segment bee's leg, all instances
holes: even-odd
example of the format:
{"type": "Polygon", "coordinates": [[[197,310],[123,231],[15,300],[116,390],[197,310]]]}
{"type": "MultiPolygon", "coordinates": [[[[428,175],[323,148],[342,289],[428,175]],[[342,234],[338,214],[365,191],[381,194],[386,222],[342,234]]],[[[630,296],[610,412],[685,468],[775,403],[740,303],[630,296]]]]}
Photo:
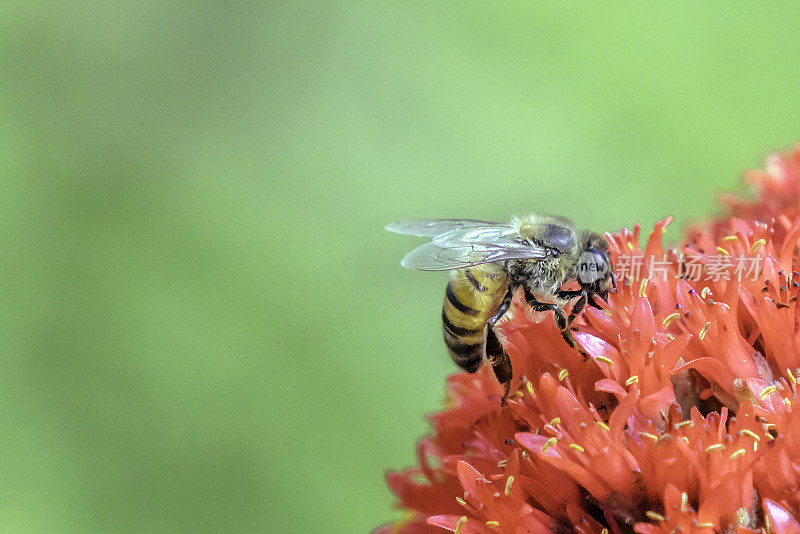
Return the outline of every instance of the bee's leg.
{"type": "Polygon", "coordinates": [[[563,311],[558,305],[550,303],[543,303],[536,300],[532,293],[531,294],[526,287],[525,293],[526,300],[533,310],[541,312],[549,311],[553,311],[556,323],[566,343],[572,348],[577,348],[586,361],[590,356],[577,345],[575,340],[569,327],[569,322],[563,311]]]}
{"type": "Polygon", "coordinates": [[[492,327],[487,328],[487,336],[485,348],[487,357],[490,361],[497,380],[504,385],[504,394],[501,402],[503,405],[510,392],[510,382],[513,376],[512,366],[509,358],[492,327]]]}
{"type": "Polygon", "coordinates": [[[556,291],[555,295],[560,299],[565,300],[569,300],[576,297],[583,295],[585,292],[585,290],[581,289],[579,290],[560,290],[556,291]]]}
{"type": "Polygon", "coordinates": [[[585,289],[569,291],[561,290],[555,293],[557,297],[564,300],[569,300],[576,297],[580,297],[578,301],[573,306],[570,314],[567,320],[568,325],[570,325],[586,304],[588,295],[585,289]]]}
{"type": "Polygon", "coordinates": [[[513,289],[509,288],[506,294],[501,302],[498,307],[495,313],[489,320],[489,326],[492,327],[498,322],[509,308],[511,304],[513,296],[513,289]]]}
{"type": "Polygon", "coordinates": [[[587,293],[584,291],[582,291],[582,296],[578,300],[573,306],[570,314],[568,318],[568,323],[570,326],[576,316],[581,312],[585,305],[587,301],[587,293]]]}
{"type": "Polygon", "coordinates": [[[601,309],[601,306],[594,300],[593,296],[590,292],[588,295],[587,301],[589,305],[595,308],[600,309],[601,309]]]}

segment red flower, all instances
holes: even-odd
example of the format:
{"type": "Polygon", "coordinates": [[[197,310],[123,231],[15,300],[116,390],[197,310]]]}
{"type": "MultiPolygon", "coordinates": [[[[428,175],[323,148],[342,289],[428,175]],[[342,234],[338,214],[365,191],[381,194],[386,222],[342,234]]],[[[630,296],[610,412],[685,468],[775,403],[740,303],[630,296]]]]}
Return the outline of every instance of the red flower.
{"type": "Polygon", "coordinates": [[[502,389],[487,366],[473,374],[457,373],[448,379],[448,408],[430,418],[434,432],[418,444],[419,467],[387,474],[387,481],[409,517],[402,523],[383,526],[377,532],[535,533],[540,532],[619,533],[698,532],[800,532],[800,416],[797,377],[800,372],[800,311],[796,302],[800,286],[800,149],[768,157],[765,170],[746,173],[746,180],[758,190],[755,201],[727,195],[722,199],[731,215],[690,229],[680,248],[664,250],[661,239],[669,218],[657,223],[642,251],[639,245],[640,225],[607,236],[620,282],[601,310],[589,307],[576,321],[575,337],[590,358],[567,346],[552,321],[532,322],[519,295],[513,302],[511,318],[498,326],[516,371],[507,403],[501,404],[502,389]]]}

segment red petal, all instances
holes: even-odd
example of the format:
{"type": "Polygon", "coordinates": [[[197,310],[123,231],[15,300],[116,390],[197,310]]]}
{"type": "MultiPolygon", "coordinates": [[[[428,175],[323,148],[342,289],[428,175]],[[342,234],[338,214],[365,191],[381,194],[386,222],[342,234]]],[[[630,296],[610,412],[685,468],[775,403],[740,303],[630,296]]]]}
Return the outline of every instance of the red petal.
{"type": "Polygon", "coordinates": [[[597,381],[595,385],[595,391],[601,391],[611,393],[619,396],[620,397],[624,397],[627,395],[627,391],[617,382],[611,379],[602,379],[597,381]]]}
{"type": "MultiPolygon", "coordinates": [[[[454,532],[462,516],[448,515],[439,515],[437,516],[432,516],[427,519],[428,524],[446,529],[452,532],[454,532]]],[[[481,534],[487,531],[482,524],[473,519],[467,518],[467,520],[461,527],[460,532],[466,534],[481,534]]]]}

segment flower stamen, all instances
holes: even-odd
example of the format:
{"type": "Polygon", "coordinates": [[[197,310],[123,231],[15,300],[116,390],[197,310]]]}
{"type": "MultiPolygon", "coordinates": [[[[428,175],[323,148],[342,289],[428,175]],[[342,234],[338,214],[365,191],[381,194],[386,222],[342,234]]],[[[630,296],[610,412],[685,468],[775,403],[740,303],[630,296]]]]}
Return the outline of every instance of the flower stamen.
{"type": "Polygon", "coordinates": [[[510,475],[507,480],[504,490],[504,495],[508,496],[510,493],[511,488],[514,481],[514,476],[510,475]]]}
{"type": "Polygon", "coordinates": [[[766,245],[766,240],[762,238],[753,243],[753,244],[750,249],[750,253],[755,253],[757,249],[765,245],[766,245]]]}
{"type": "Polygon", "coordinates": [[[737,449],[735,452],[730,455],[729,460],[733,460],[745,454],[746,453],[746,449],[740,448],[742,449],[737,449]]]}
{"type": "Polygon", "coordinates": [[[669,326],[673,321],[679,319],[681,315],[677,312],[673,312],[673,313],[668,315],[663,319],[662,323],[665,328],[669,326]]]}
{"type": "Polygon", "coordinates": [[[711,326],[711,322],[708,322],[704,324],[704,325],[701,329],[698,335],[699,339],[703,340],[706,335],[706,334],[711,326]]]}
{"type": "Polygon", "coordinates": [[[749,429],[744,429],[740,430],[740,435],[746,435],[750,437],[756,441],[760,441],[760,437],[756,433],[749,429]]]}
{"type": "Polygon", "coordinates": [[[661,521],[666,521],[666,517],[656,512],[647,510],[644,514],[650,519],[656,521],[663,522],[661,521]]]}
{"type": "Polygon", "coordinates": [[[759,396],[761,400],[763,400],[770,395],[774,393],[777,389],[776,385],[770,385],[763,389],[759,396]]]}

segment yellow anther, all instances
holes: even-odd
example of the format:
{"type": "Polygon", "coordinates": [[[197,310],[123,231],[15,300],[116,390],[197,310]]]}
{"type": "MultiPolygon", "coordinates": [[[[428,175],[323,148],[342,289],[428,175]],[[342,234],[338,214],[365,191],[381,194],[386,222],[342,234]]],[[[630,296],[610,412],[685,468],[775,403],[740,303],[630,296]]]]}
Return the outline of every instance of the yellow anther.
{"type": "Polygon", "coordinates": [[[485,524],[486,526],[491,527],[496,527],[500,525],[501,524],[497,521],[486,521],[485,524]]]}
{"type": "Polygon", "coordinates": [[[742,429],[739,434],[746,435],[757,441],[760,441],[760,437],[754,432],[748,429],[742,429]]]}
{"type": "Polygon", "coordinates": [[[465,516],[461,516],[455,528],[454,533],[455,534],[460,534],[461,530],[463,526],[467,521],[467,517],[465,516]]]}
{"type": "Polygon", "coordinates": [[[708,286],[705,286],[701,291],[701,297],[705,299],[706,298],[708,294],[713,294],[711,290],[708,286]]]}
{"type": "Polygon", "coordinates": [[[632,375],[631,377],[626,380],[626,385],[630,386],[631,384],[638,383],[639,381],[639,379],[638,375],[632,375]]]}
{"type": "Polygon", "coordinates": [[[561,424],[561,419],[558,417],[554,417],[547,425],[554,426],[561,424]]]}
{"type": "Polygon", "coordinates": [[[659,437],[653,434],[645,432],[640,432],[638,436],[643,437],[649,439],[655,442],[657,442],[659,438],[659,437]]]}
{"type": "Polygon", "coordinates": [[[575,443],[572,443],[568,446],[571,448],[580,452],[585,452],[585,449],[581,446],[575,443]]]}
{"type": "Polygon", "coordinates": [[[464,506],[467,504],[465,500],[460,497],[457,496],[455,499],[459,505],[464,506]]]}
{"type": "Polygon", "coordinates": [[[715,524],[711,522],[702,522],[704,523],[697,522],[696,525],[699,528],[715,528],[715,524]]]}
{"type": "Polygon", "coordinates": [[[507,480],[504,491],[504,495],[508,496],[510,493],[511,488],[514,481],[514,476],[510,475],[507,480]]]}
{"type": "Polygon", "coordinates": [[[730,459],[732,460],[737,458],[745,454],[747,450],[742,448],[735,451],[735,452],[730,455],[730,459]]]}
{"type": "Polygon", "coordinates": [[[598,356],[594,359],[597,361],[609,365],[614,365],[613,361],[603,356],[598,356]]]}
{"type": "Polygon", "coordinates": [[[700,340],[703,340],[706,334],[711,326],[711,322],[707,322],[701,329],[698,336],[700,340]]]}
{"type": "Polygon", "coordinates": [[[771,434],[768,433],[764,435],[767,439],[767,440],[771,441],[775,439],[771,434]]]}
{"type": "Polygon", "coordinates": [[[791,403],[790,399],[786,398],[783,398],[783,401],[786,406],[791,407],[792,403],[791,403]]]}
{"type": "Polygon", "coordinates": [[[729,235],[724,238],[723,237],[723,242],[725,242],[738,241],[738,237],[735,235],[729,235]]]}
{"type": "Polygon", "coordinates": [[[675,428],[681,428],[685,426],[692,427],[694,425],[693,421],[689,420],[684,420],[674,425],[675,428]]]}
{"type": "Polygon", "coordinates": [[[498,467],[503,467],[507,466],[508,460],[509,459],[505,459],[498,461],[497,464],[498,467]]]}
{"type": "Polygon", "coordinates": [[[650,519],[656,521],[665,521],[666,517],[656,512],[650,511],[646,511],[646,516],[650,519]]]}
{"type": "Polygon", "coordinates": [[[601,534],[609,534],[609,532],[607,528],[603,528],[601,531],[601,534]]]}
{"type": "Polygon", "coordinates": [[[762,239],[757,240],[751,247],[749,252],[754,253],[757,249],[766,244],[766,240],[762,238],[762,239]]]}
{"type": "Polygon", "coordinates": [[[669,326],[674,320],[676,320],[680,318],[680,314],[677,312],[673,312],[675,313],[670,314],[663,319],[662,323],[665,328],[669,326]]]}
{"type": "Polygon", "coordinates": [[[554,446],[557,442],[557,438],[553,437],[547,440],[542,447],[541,452],[543,453],[547,451],[550,447],[554,446]]]}
{"type": "Polygon", "coordinates": [[[639,297],[645,297],[647,288],[648,280],[647,278],[642,279],[642,280],[640,284],[639,291],[639,297]]]}
{"type": "Polygon", "coordinates": [[[716,249],[718,253],[723,255],[725,256],[729,256],[730,254],[727,250],[722,247],[717,246],[716,249]]]}
{"type": "Polygon", "coordinates": [[[526,383],[526,388],[530,395],[533,396],[534,396],[534,388],[532,382],[528,381],[526,383]]]}
{"type": "Polygon", "coordinates": [[[794,386],[795,385],[797,384],[797,379],[790,369],[787,368],[786,371],[788,377],[794,386]]]}
{"type": "Polygon", "coordinates": [[[600,421],[597,421],[596,424],[603,429],[607,431],[610,431],[610,427],[604,422],[600,421]]]}
{"type": "Polygon", "coordinates": [[[635,247],[634,247],[633,243],[629,242],[628,241],[627,246],[629,250],[634,250],[635,247]]]}
{"type": "Polygon", "coordinates": [[[667,334],[667,338],[671,340],[675,340],[675,336],[673,334],[669,333],[667,334]]]}
{"type": "Polygon", "coordinates": [[[708,446],[705,450],[706,453],[710,453],[716,451],[725,449],[725,445],[717,443],[712,445],[708,446]]]}
{"type": "Polygon", "coordinates": [[[689,439],[685,436],[681,436],[681,440],[687,447],[690,443],[689,439]]]}
{"type": "Polygon", "coordinates": [[[687,512],[688,508],[688,495],[686,492],[682,492],[681,495],[681,502],[680,509],[683,513],[687,512]]]}
{"type": "Polygon", "coordinates": [[[518,390],[509,396],[512,398],[520,398],[524,396],[524,392],[518,390]]]}
{"type": "Polygon", "coordinates": [[[558,376],[558,380],[561,381],[562,381],[569,375],[569,371],[566,369],[561,369],[559,372],[558,376]]]}
{"type": "Polygon", "coordinates": [[[762,400],[773,393],[778,389],[775,385],[770,385],[765,388],[762,391],[759,396],[762,400]]]}

